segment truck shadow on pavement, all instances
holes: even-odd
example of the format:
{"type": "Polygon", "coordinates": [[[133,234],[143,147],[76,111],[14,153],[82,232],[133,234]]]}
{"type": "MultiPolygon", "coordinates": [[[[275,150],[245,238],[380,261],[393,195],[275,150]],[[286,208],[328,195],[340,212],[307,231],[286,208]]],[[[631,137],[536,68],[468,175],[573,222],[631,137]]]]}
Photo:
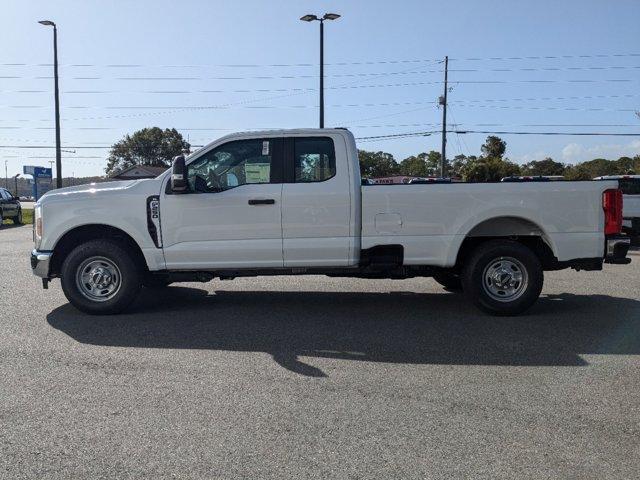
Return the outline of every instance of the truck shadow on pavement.
{"type": "Polygon", "coordinates": [[[494,365],[525,366],[583,366],[588,364],[581,354],[640,354],[640,301],[601,295],[579,295],[567,294],[543,296],[527,315],[516,317],[493,317],[477,312],[457,294],[441,294],[393,292],[389,293],[269,291],[217,291],[211,294],[202,289],[173,286],[159,293],[145,290],[129,312],[116,316],[99,317],[86,315],[67,304],[56,309],[47,316],[47,323],[81,343],[104,346],[183,349],[204,349],[269,353],[279,365],[298,374],[315,377],[327,376],[322,370],[301,361],[298,357],[310,357],[410,364],[494,365]]]}

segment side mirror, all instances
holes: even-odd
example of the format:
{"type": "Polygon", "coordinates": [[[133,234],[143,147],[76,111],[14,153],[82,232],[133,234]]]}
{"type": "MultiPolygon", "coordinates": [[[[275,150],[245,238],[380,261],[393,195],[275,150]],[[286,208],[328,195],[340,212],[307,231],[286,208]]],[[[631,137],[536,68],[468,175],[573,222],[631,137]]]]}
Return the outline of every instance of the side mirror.
{"type": "Polygon", "coordinates": [[[172,164],[171,185],[171,191],[177,194],[182,193],[186,193],[188,190],[187,171],[184,156],[180,155],[175,157],[172,164]]]}

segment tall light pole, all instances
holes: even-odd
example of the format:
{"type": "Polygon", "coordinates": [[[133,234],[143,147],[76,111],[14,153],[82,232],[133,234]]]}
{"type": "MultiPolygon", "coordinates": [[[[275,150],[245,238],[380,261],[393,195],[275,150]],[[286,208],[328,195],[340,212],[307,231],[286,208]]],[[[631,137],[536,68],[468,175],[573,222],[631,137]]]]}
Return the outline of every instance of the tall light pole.
{"type": "Polygon", "coordinates": [[[57,37],[57,28],[54,22],[47,20],[37,22],[43,25],[53,27],[54,68],[54,88],[55,110],[56,149],[56,188],[62,188],[62,177],[61,154],[60,125],[59,96],[58,73],[57,37]]]}
{"type": "Polygon", "coordinates": [[[319,84],[320,82],[319,91],[320,103],[319,124],[320,128],[324,128],[324,20],[335,20],[341,17],[339,14],[331,13],[325,13],[320,19],[317,15],[307,14],[299,19],[307,22],[320,21],[320,77],[319,84]]]}

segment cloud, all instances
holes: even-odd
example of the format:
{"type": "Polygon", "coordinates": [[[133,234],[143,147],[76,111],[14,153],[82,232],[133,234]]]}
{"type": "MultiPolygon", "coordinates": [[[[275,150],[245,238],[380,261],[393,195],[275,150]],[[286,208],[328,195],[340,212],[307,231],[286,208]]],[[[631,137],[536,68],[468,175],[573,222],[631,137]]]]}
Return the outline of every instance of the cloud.
{"type": "Polygon", "coordinates": [[[632,157],[636,155],[640,154],[640,140],[634,140],[627,144],[601,144],[585,148],[582,144],[574,143],[567,144],[562,150],[562,161],[569,163],[576,163],[598,158],[616,159],[623,156],[628,156],[632,157]]]}
{"type": "Polygon", "coordinates": [[[528,163],[532,161],[539,161],[552,156],[548,152],[541,150],[535,152],[526,154],[519,156],[512,157],[511,160],[517,163],[523,164],[528,163]]]}

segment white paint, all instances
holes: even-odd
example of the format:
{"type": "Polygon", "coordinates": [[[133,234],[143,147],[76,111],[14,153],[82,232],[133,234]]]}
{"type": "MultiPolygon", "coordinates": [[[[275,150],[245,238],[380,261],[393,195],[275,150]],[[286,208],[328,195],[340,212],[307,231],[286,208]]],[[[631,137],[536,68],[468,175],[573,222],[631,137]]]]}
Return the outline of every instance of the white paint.
{"type": "Polygon", "coordinates": [[[165,194],[171,171],[151,180],[115,182],[52,191],[42,198],[44,233],[40,249],[51,251],[64,233],[78,226],[89,224],[106,224],[122,229],[138,243],[151,270],[325,266],[344,267],[357,265],[362,248],[396,243],[405,247],[405,264],[451,266],[466,235],[481,222],[503,217],[515,217],[534,224],[533,232],[540,231],[559,260],[602,256],[604,247],[602,191],[616,186],[616,182],[548,182],[480,184],[382,185],[361,186],[355,142],[350,132],[340,129],[309,129],[243,133],[223,137],[190,156],[187,164],[213,148],[229,141],[252,138],[274,138],[286,136],[329,136],[334,140],[336,153],[336,176],[323,182],[291,184],[248,184],[217,193],[173,195],[165,194]],[[146,197],[160,195],[160,223],[164,249],[156,248],[147,230],[146,197]],[[273,205],[248,205],[249,199],[275,199],[273,205]]]}

